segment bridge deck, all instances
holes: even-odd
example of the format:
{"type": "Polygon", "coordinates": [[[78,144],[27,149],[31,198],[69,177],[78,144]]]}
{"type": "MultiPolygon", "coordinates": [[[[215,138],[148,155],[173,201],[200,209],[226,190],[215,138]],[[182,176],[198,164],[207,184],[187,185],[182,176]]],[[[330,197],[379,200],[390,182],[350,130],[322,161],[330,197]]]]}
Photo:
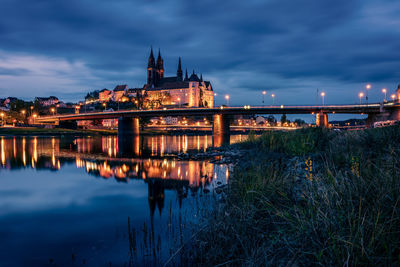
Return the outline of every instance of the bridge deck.
{"type": "Polygon", "coordinates": [[[47,116],[43,116],[36,118],[36,122],[43,123],[47,123],[59,121],[89,120],[96,119],[109,119],[125,117],[154,117],[177,116],[205,116],[218,114],[233,115],[244,115],[267,114],[306,114],[322,112],[326,113],[355,114],[362,114],[379,113],[384,109],[390,109],[398,106],[398,104],[390,103],[383,104],[381,103],[373,103],[375,104],[349,105],[334,105],[312,106],[288,106],[284,105],[276,106],[261,106],[252,107],[248,106],[248,108],[242,107],[228,107],[206,108],[182,108],[166,109],[144,110],[129,110],[117,111],[95,112],[61,115],[47,116]]]}

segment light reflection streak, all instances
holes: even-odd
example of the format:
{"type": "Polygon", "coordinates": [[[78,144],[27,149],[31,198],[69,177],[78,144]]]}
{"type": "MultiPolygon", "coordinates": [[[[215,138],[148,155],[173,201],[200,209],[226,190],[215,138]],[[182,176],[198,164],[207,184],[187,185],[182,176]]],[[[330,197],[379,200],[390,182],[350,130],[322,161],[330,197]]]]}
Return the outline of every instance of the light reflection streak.
{"type": "Polygon", "coordinates": [[[5,166],[6,163],[5,150],[4,137],[2,137],[1,140],[1,161],[3,166],[5,166]]]}
{"type": "MultiPolygon", "coordinates": [[[[133,179],[155,179],[187,181],[191,187],[212,183],[217,183],[219,176],[224,180],[228,179],[229,171],[224,169],[223,174],[217,174],[218,166],[212,163],[203,161],[183,161],[172,158],[160,158],[160,154],[155,154],[155,158],[144,159],[127,157],[121,158],[115,153],[118,149],[117,137],[86,138],[82,137],[75,138],[68,143],[62,142],[64,148],[60,149],[60,138],[45,138],[29,137],[13,138],[1,137],[1,167],[6,168],[20,167],[43,168],[57,170],[61,168],[63,162],[73,160],[77,168],[82,168],[90,174],[95,174],[106,179],[113,177],[120,180],[133,179]],[[82,151],[97,151],[97,153],[86,153],[82,151]],[[17,153],[18,148],[23,151],[17,153]],[[17,160],[10,160],[15,156],[17,160]],[[104,149],[108,153],[103,153],[104,149]]],[[[190,148],[201,151],[207,146],[209,136],[183,136],[150,137],[143,144],[152,147],[153,153],[163,151],[163,154],[176,152],[178,147],[183,152],[187,152],[190,144],[190,148]]],[[[142,153],[142,148],[134,145],[134,150],[142,153]]],[[[140,143],[140,139],[133,142],[136,144],[140,143]]]]}

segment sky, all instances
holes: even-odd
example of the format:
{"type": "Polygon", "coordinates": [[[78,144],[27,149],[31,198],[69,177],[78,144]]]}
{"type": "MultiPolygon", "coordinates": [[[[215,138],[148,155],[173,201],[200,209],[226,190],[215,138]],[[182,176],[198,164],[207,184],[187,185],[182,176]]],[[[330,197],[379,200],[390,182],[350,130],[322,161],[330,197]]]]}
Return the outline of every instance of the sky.
{"type": "Polygon", "coordinates": [[[275,104],[319,104],[323,101],[317,94],[317,89],[326,93],[324,104],[359,103],[358,93],[364,90],[367,83],[372,85],[369,95],[370,102],[383,101],[382,88],[388,88],[388,96],[393,93],[400,81],[400,2],[396,0],[242,0],[215,1],[207,0],[195,1],[173,0],[68,0],[0,0],[0,97],[14,96],[29,100],[37,96],[55,95],[64,101],[80,101],[88,91],[106,88],[112,89],[118,84],[127,84],[131,87],[141,87],[146,81],[147,59],[152,45],[156,53],[160,47],[164,62],[166,76],[175,76],[179,57],[181,55],[183,68],[203,74],[204,80],[210,80],[217,95],[216,105],[225,103],[224,94],[230,94],[230,105],[260,105],[262,101],[262,91],[266,91],[265,104],[272,104],[271,94],[275,93],[275,104]]]}

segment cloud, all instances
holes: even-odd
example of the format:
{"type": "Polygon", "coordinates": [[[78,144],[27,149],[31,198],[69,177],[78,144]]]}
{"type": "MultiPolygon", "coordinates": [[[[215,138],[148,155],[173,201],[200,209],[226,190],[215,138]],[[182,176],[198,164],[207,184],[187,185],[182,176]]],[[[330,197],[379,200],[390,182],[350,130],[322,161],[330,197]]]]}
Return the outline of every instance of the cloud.
{"type": "MultiPolygon", "coordinates": [[[[43,58],[50,65],[46,70],[57,78],[41,80],[42,89],[34,87],[45,96],[50,90],[45,87],[48,80],[55,93],[62,87],[65,94],[75,92],[114,86],[119,83],[127,83],[133,87],[142,86],[145,81],[147,57],[150,45],[162,49],[167,75],[176,73],[177,56],[182,56],[184,68],[193,69],[212,79],[215,90],[228,91],[232,88],[240,88],[241,99],[246,100],[246,95],[270,86],[281,91],[292,91],[299,95],[308,94],[318,86],[347,88],[350,92],[354,86],[360,88],[367,82],[371,82],[378,86],[394,87],[400,77],[400,40],[397,36],[400,32],[400,4],[393,0],[328,0],[324,1],[302,0],[196,1],[171,0],[163,1],[128,0],[106,1],[85,0],[55,1],[3,0],[0,16],[0,49],[9,57],[21,54],[39,60],[38,65],[41,70],[43,58]],[[50,72],[53,65],[57,65],[59,60],[63,67],[56,67],[56,71],[50,72]]],[[[0,87],[5,88],[12,84],[14,92],[33,96],[32,90],[20,89],[39,82],[31,68],[21,65],[12,70],[10,65],[1,66],[7,69],[0,69],[3,82],[0,87]],[[16,86],[23,80],[23,86],[16,86]],[[16,81],[16,74],[21,80],[16,81]]],[[[351,92],[348,97],[341,97],[342,101],[352,101],[357,92],[351,92]]],[[[300,99],[287,95],[287,101],[300,99]]]]}

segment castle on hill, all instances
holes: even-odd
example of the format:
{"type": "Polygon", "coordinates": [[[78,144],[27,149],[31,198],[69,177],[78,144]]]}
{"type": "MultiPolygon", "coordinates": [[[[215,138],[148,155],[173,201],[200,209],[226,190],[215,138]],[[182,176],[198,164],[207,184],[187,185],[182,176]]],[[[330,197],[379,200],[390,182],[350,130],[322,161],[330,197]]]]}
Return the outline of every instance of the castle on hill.
{"type": "Polygon", "coordinates": [[[147,74],[147,82],[144,86],[145,93],[150,101],[161,101],[163,105],[177,105],[183,107],[205,107],[212,108],[214,101],[214,93],[210,81],[204,81],[202,75],[198,76],[194,71],[189,77],[186,69],[185,77],[183,77],[181,58],[179,58],[176,76],[164,77],[164,61],[159,50],[157,61],[154,57],[153,50],[152,48],[148,59],[147,74]]]}

